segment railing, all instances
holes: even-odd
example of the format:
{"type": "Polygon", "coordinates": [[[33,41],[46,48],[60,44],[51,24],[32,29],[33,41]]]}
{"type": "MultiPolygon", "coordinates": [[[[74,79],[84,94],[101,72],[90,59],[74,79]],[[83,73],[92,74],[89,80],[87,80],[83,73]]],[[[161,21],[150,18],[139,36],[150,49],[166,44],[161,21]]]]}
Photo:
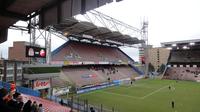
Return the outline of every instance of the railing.
{"type": "Polygon", "coordinates": [[[144,75],[144,72],[143,72],[136,67],[132,64],[129,65],[139,74],[142,75],[144,75]]]}
{"type": "Polygon", "coordinates": [[[48,99],[55,102],[59,103],[62,105],[70,107],[72,110],[72,111],[74,110],[80,112],[90,112],[90,108],[92,108],[96,111],[94,112],[120,112],[118,111],[113,107],[109,109],[104,106],[103,104],[98,105],[94,105],[87,103],[90,101],[81,99],[78,97],[74,97],[72,96],[71,98],[67,99],[62,99],[61,98],[54,96],[47,96],[48,99]],[[61,103],[61,99],[62,101],[62,103],[61,103]]]}
{"type": "Polygon", "coordinates": [[[96,111],[94,112],[120,112],[115,110],[117,109],[113,108],[115,107],[109,108],[111,109],[105,107],[103,104],[98,105],[94,105],[87,103],[90,102],[86,99],[81,99],[79,96],[79,94],[85,93],[91,91],[104,88],[112,86],[116,86],[120,84],[120,80],[117,80],[111,83],[106,83],[101,85],[90,87],[77,91],[77,92],[76,96],[73,96],[69,98],[65,99],[60,98],[55,96],[47,96],[48,99],[52,101],[56,102],[69,107],[73,110],[74,109],[78,111],[79,112],[90,112],[90,108],[92,108],[96,111]]]}
{"type": "MultiPolygon", "coordinates": [[[[16,89],[16,91],[21,93],[33,96],[40,97],[40,92],[39,91],[28,88],[17,86],[16,89]]],[[[7,89],[8,90],[10,90],[10,84],[5,82],[0,81],[0,87],[3,87],[7,89]]]]}

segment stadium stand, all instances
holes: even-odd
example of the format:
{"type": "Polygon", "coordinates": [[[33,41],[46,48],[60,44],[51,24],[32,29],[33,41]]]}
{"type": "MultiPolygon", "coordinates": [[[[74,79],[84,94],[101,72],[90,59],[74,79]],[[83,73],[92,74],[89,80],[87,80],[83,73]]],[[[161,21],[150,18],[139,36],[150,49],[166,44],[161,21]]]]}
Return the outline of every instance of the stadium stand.
{"type": "Polygon", "coordinates": [[[70,41],[61,46],[52,53],[52,60],[55,61],[61,61],[65,60],[70,61],[91,61],[96,62],[105,61],[109,62],[121,61],[126,62],[133,61],[131,60],[120,51],[117,47],[113,47],[98,45],[86,43],[82,43],[73,41],[70,41]]]}
{"type": "Polygon", "coordinates": [[[52,78],[52,85],[53,89],[55,87],[66,87],[67,84],[68,86],[69,82],[70,81],[66,81],[60,77],[56,77],[52,78]]]}
{"type": "Polygon", "coordinates": [[[60,62],[63,66],[61,73],[60,78],[76,86],[77,89],[83,88],[89,86],[95,86],[103,83],[116,81],[117,80],[127,79],[127,78],[131,79],[141,74],[143,74],[132,64],[135,62],[122,51],[117,47],[113,47],[94,44],[75,41],[70,40],[52,52],[52,63],[56,62],[60,62]]]}
{"type": "Polygon", "coordinates": [[[178,80],[187,80],[196,81],[200,80],[200,68],[194,67],[172,67],[168,68],[164,77],[164,78],[178,80]]]}
{"type": "Polygon", "coordinates": [[[70,80],[76,84],[76,86],[80,87],[84,85],[91,85],[97,83],[103,82],[105,79],[99,75],[95,74],[96,73],[92,71],[87,69],[88,68],[82,67],[74,67],[76,68],[71,68],[67,69],[69,68],[63,69],[63,70],[65,74],[70,80]]]}
{"type": "Polygon", "coordinates": [[[31,100],[33,103],[33,101],[37,101],[37,104],[42,104],[43,106],[43,108],[44,112],[70,112],[70,108],[69,108],[65,106],[61,106],[60,104],[47,100],[37,97],[27,95],[23,94],[22,93],[23,101],[24,102],[28,102],[26,101],[31,100]]]}
{"type": "Polygon", "coordinates": [[[185,50],[173,50],[173,52],[171,52],[171,57],[169,61],[170,62],[177,62],[188,63],[186,62],[190,63],[195,62],[200,62],[200,57],[199,53],[200,55],[200,50],[198,49],[193,50],[189,49],[185,50]]]}
{"type": "Polygon", "coordinates": [[[26,94],[22,94],[18,92],[16,92],[12,94],[8,90],[4,88],[0,88],[0,107],[2,112],[34,112],[38,111],[36,112],[70,112],[71,109],[65,106],[63,106],[59,104],[42,98],[28,95],[26,94]],[[42,105],[41,110],[43,111],[39,111],[40,109],[38,107],[39,103],[40,104],[42,105]],[[35,108],[33,108],[33,102],[35,102],[35,108]]]}
{"type": "Polygon", "coordinates": [[[168,61],[168,66],[164,74],[163,78],[165,79],[182,80],[186,80],[195,81],[199,82],[200,80],[200,55],[200,51],[198,47],[195,47],[191,49],[175,49],[171,50],[170,55],[168,61]]]}
{"type": "Polygon", "coordinates": [[[90,66],[81,66],[65,67],[63,68],[63,72],[66,77],[68,77],[71,82],[75,83],[75,85],[79,88],[90,85],[97,85],[101,83],[117,80],[135,77],[138,75],[130,66],[126,65],[115,66],[105,65],[92,65],[90,66]]]}

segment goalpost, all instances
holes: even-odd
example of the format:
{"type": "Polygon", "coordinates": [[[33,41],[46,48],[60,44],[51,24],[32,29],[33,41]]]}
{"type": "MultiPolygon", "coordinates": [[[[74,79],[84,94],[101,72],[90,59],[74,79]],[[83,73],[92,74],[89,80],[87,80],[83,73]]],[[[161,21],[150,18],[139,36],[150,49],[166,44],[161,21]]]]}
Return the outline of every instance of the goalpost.
{"type": "Polygon", "coordinates": [[[124,78],[126,79],[121,79],[120,81],[120,85],[127,85],[125,86],[130,85],[133,84],[131,82],[131,78],[124,78]]]}

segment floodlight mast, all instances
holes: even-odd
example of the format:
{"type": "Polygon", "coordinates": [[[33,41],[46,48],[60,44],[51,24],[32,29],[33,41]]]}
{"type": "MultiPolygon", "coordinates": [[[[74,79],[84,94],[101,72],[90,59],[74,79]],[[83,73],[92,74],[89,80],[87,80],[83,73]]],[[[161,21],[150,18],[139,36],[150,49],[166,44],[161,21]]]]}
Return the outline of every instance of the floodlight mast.
{"type": "Polygon", "coordinates": [[[144,50],[144,56],[145,62],[144,66],[145,70],[145,75],[148,75],[149,67],[149,60],[148,51],[149,47],[148,42],[148,21],[147,20],[143,20],[141,32],[142,40],[144,40],[144,43],[142,43],[142,47],[144,50]]]}
{"type": "MultiPolygon", "coordinates": [[[[28,29],[28,30],[30,34],[30,45],[33,46],[37,46],[36,43],[37,40],[39,39],[43,39],[44,41],[44,45],[46,49],[46,59],[44,63],[50,64],[51,56],[51,40],[52,26],[47,26],[46,28],[42,29],[40,29],[38,25],[39,23],[39,16],[35,16],[35,17],[29,20],[28,29]]],[[[30,64],[33,63],[37,62],[37,59],[35,58],[30,58],[30,64]]]]}
{"type": "MultiPolygon", "coordinates": [[[[36,42],[36,28],[35,30],[36,22],[36,17],[35,17],[31,19],[30,18],[28,26],[30,33],[29,31],[30,35],[30,42],[29,40],[30,46],[35,46],[36,42]]],[[[30,65],[31,63],[36,61],[36,58],[33,57],[29,57],[29,61],[30,65]]]]}

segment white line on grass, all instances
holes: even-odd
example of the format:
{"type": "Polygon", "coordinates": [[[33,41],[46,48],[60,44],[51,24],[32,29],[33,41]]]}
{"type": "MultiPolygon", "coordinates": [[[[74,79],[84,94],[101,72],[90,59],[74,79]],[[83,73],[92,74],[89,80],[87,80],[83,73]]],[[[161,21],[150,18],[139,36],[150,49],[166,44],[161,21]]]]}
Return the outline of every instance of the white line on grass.
{"type": "Polygon", "coordinates": [[[139,97],[132,96],[121,94],[115,93],[104,91],[99,91],[99,92],[108,94],[120,96],[127,97],[135,99],[142,99],[139,97]]]}
{"type": "Polygon", "coordinates": [[[167,85],[156,90],[142,97],[141,98],[141,99],[145,99],[145,98],[150,96],[162,90],[163,89],[167,88],[168,87],[174,83],[170,83],[172,84],[167,85]]]}
{"type": "Polygon", "coordinates": [[[98,91],[99,90],[96,90],[92,91],[85,93],[78,94],[77,96],[84,96],[90,94],[97,93],[98,91]]]}
{"type": "MultiPolygon", "coordinates": [[[[129,95],[115,93],[102,90],[98,90],[89,92],[88,93],[80,94],[77,96],[82,96],[90,94],[96,93],[100,92],[98,93],[103,93],[108,94],[120,96],[127,97],[134,99],[144,99],[162,90],[163,89],[167,88],[168,87],[174,83],[171,83],[171,84],[164,86],[146,95],[142,97],[131,96],[129,95]]],[[[112,89],[110,88],[108,89],[106,90],[108,90],[112,89]]],[[[133,85],[132,87],[134,87],[133,85]]]]}

